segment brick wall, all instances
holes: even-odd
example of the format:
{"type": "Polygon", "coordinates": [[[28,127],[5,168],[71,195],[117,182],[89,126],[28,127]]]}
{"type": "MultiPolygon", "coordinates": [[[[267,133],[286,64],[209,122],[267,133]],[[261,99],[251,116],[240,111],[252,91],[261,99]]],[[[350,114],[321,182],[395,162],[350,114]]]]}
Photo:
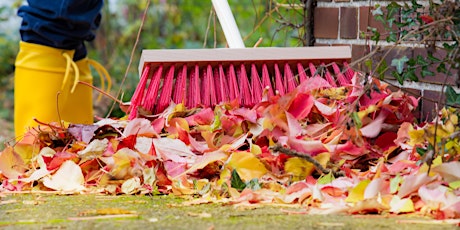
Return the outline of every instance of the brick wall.
{"type": "MultiPolygon", "coordinates": [[[[353,61],[357,60],[369,53],[373,49],[375,49],[374,43],[360,36],[361,32],[366,32],[368,27],[373,27],[378,29],[381,34],[385,33],[384,26],[373,18],[372,11],[375,7],[375,4],[379,4],[384,7],[392,1],[380,1],[376,0],[372,1],[348,0],[318,0],[314,13],[314,36],[316,40],[315,46],[326,46],[345,45],[351,47],[353,61]]],[[[421,98],[419,110],[421,119],[431,119],[435,106],[435,102],[444,102],[444,99],[440,100],[443,81],[451,85],[455,85],[455,79],[452,77],[446,79],[445,75],[423,78],[419,78],[420,82],[408,82],[401,86],[391,77],[386,77],[387,81],[400,87],[405,91],[421,98]]],[[[418,46],[413,47],[406,45],[392,49],[391,53],[386,58],[389,65],[392,59],[405,55],[415,57],[420,54],[426,56],[426,48],[418,46]]],[[[388,48],[390,44],[382,40],[378,44],[388,48]]],[[[429,1],[417,1],[422,4],[427,5],[429,1]]],[[[435,56],[442,56],[443,52],[436,52],[435,56]]],[[[353,67],[362,69],[365,67],[357,65],[353,67]]],[[[386,38],[383,35],[381,39],[386,38]]],[[[444,106],[440,103],[439,106],[444,106]]]]}

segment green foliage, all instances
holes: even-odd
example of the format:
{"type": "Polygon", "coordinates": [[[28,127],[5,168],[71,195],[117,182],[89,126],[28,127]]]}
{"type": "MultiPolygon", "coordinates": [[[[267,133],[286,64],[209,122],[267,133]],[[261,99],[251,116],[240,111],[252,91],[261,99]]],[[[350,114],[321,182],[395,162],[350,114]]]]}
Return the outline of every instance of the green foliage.
{"type": "Polygon", "coordinates": [[[460,94],[456,93],[456,91],[451,87],[453,86],[447,86],[446,91],[446,101],[447,105],[452,105],[450,106],[456,105],[460,105],[460,94]]]}
{"type": "Polygon", "coordinates": [[[231,179],[231,187],[236,189],[239,191],[241,191],[245,189],[245,188],[253,190],[257,190],[261,189],[261,186],[257,178],[252,179],[249,181],[245,183],[244,183],[236,170],[234,170],[236,169],[232,170],[231,179]]]}
{"type": "Polygon", "coordinates": [[[242,189],[246,188],[246,184],[244,183],[236,170],[232,170],[231,179],[231,187],[237,189],[239,191],[244,190],[242,189]]]}
{"type": "MultiPolygon", "coordinates": [[[[415,0],[401,2],[394,1],[387,5],[385,10],[378,4],[373,12],[374,18],[382,23],[385,29],[386,41],[395,45],[408,44],[414,46],[422,46],[426,47],[427,55],[421,55],[413,56],[402,55],[394,57],[391,61],[391,66],[388,67],[385,59],[375,62],[370,61],[367,65],[370,70],[374,63],[376,75],[383,79],[385,75],[390,74],[402,85],[405,81],[417,81],[428,76],[439,76],[458,77],[460,66],[460,2],[445,0],[437,1],[429,0],[429,7],[420,4],[415,0]],[[443,50],[446,54],[436,58],[434,54],[439,50],[443,50]],[[443,46],[438,46],[440,42],[443,46]]],[[[382,31],[379,31],[375,28],[370,28],[368,37],[377,44],[381,40],[382,31]]],[[[447,87],[447,104],[451,105],[458,104],[452,87],[447,87]]],[[[392,50],[390,49],[385,56],[392,50]]]]}

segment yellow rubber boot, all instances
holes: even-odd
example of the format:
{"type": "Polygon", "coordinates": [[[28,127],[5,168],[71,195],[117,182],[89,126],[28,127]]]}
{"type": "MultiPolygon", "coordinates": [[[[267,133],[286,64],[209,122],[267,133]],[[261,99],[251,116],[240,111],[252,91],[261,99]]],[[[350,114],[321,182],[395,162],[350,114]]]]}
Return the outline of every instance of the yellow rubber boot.
{"type": "Polygon", "coordinates": [[[60,114],[63,114],[68,95],[74,86],[79,74],[76,64],[72,60],[74,50],[64,50],[36,44],[27,43],[21,41],[19,51],[15,62],[14,93],[14,103],[15,107],[14,116],[15,137],[22,137],[27,130],[38,125],[34,120],[34,118],[43,123],[60,122],[60,114]]]}
{"type": "MultiPolygon", "coordinates": [[[[92,88],[89,86],[81,84],[77,84],[74,91],[72,93],[68,94],[66,103],[63,105],[63,109],[61,114],[61,118],[66,121],[76,124],[92,124],[94,120],[93,111],[93,101],[92,88]]],[[[90,85],[94,84],[93,83],[93,77],[90,70],[89,61],[87,58],[77,61],[76,64],[79,70],[79,81],[84,82],[90,85]]]]}

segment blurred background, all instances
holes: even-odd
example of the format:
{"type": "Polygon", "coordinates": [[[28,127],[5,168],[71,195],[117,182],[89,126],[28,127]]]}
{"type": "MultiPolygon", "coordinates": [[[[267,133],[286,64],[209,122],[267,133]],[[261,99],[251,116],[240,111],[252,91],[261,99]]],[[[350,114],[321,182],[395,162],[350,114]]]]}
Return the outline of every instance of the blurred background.
{"type": "MultiPolygon", "coordinates": [[[[121,88],[123,101],[129,101],[138,82],[138,68],[140,54],[143,49],[177,49],[226,47],[225,37],[220,27],[217,17],[213,11],[211,1],[195,0],[151,0],[138,45],[135,51],[131,67],[127,69],[131,54],[148,0],[106,0],[103,10],[101,27],[96,31],[96,39],[87,45],[89,53],[88,57],[101,63],[108,70],[114,82],[114,86],[110,93],[115,96],[121,88]],[[121,84],[127,70],[127,79],[121,84]]],[[[247,47],[252,47],[261,39],[260,47],[271,46],[302,46],[305,29],[309,25],[302,25],[305,13],[302,8],[287,6],[289,2],[293,3],[302,1],[242,0],[228,0],[241,34],[247,47]],[[281,2],[285,7],[279,7],[281,2]]],[[[20,0],[1,0],[0,5],[0,100],[0,136],[7,136],[12,132],[13,106],[13,87],[14,65],[15,58],[18,51],[19,33],[18,29],[22,19],[16,15],[18,7],[27,2],[20,0]]],[[[104,116],[119,117],[124,115],[116,105],[114,110],[110,109],[113,102],[106,97],[102,100],[95,103],[96,116],[104,116]]],[[[97,73],[94,73],[96,86],[99,86],[97,73]]]]}

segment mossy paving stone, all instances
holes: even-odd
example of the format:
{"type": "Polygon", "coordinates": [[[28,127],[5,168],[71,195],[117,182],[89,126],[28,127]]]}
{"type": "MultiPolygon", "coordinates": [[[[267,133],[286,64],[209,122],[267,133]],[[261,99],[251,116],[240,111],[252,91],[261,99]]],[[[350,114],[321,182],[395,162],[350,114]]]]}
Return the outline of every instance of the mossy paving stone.
{"type": "MultiPolygon", "coordinates": [[[[86,195],[71,195],[15,194],[1,197],[0,204],[0,229],[185,229],[189,230],[198,229],[331,229],[447,229],[457,229],[454,225],[440,224],[399,223],[398,220],[411,220],[417,218],[408,216],[386,217],[378,215],[357,216],[339,215],[305,215],[287,214],[281,210],[304,211],[304,209],[286,208],[267,206],[250,209],[235,208],[235,206],[225,206],[218,204],[211,204],[191,206],[181,206],[182,199],[169,196],[108,196],[86,195]],[[122,215],[118,218],[108,218],[97,211],[105,214],[122,215]],[[101,219],[91,219],[92,216],[101,219]]],[[[418,218],[420,220],[430,220],[425,218],[418,218]]]]}

